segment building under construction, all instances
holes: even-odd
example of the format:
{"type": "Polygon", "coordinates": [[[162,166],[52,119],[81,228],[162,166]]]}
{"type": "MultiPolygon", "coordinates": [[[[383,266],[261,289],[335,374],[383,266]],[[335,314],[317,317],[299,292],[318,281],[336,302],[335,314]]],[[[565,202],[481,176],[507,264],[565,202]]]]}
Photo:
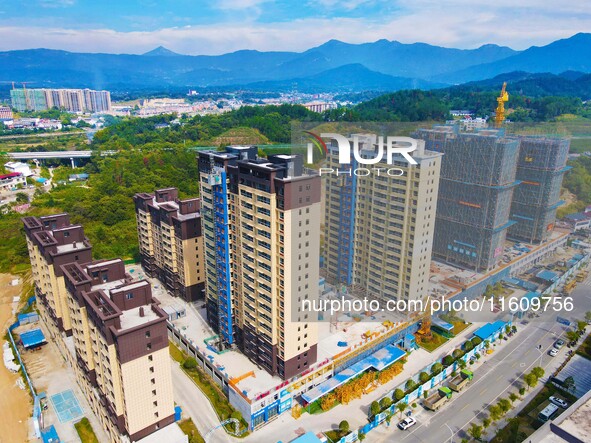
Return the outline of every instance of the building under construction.
{"type": "Polygon", "coordinates": [[[560,200],[560,191],[564,173],[571,168],[566,165],[570,142],[566,139],[528,136],[521,138],[516,178],[521,182],[514,192],[510,218],[518,223],[510,227],[508,235],[513,238],[533,243],[538,243],[547,240],[553,229],[556,217],[556,209],[564,202],[560,200]]]}
{"type": "Polygon", "coordinates": [[[441,177],[438,196],[433,249],[433,256],[440,259],[479,271],[487,271],[493,268],[501,258],[508,228],[516,222],[509,220],[513,192],[518,183],[516,179],[516,168],[519,149],[519,139],[506,137],[501,130],[483,130],[476,133],[460,133],[457,127],[445,126],[436,126],[431,129],[420,129],[413,137],[425,140],[425,149],[444,153],[441,170],[441,177]]]}

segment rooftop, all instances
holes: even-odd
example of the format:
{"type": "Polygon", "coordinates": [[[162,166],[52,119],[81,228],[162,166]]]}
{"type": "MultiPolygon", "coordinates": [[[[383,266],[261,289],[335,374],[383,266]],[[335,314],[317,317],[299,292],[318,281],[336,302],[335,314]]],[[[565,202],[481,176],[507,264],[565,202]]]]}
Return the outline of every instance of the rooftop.
{"type": "Polygon", "coordinates": [[[58,245],[57,248],[57,252],[60,253],[68,252],[72,251],[76,249],[81,249],[87,247],[84,242],[71,242],[73,243],[69,243],[62,245],[58,245]]]}
{"type": "Polygon", "coordinates": [[[127,310],[122,311],[120,318],[121,326],[120,330],[130,329],[143,324],[159,319],[161,317],[153,310],[151,305],[144,305],[139,307],[127,310]]]}

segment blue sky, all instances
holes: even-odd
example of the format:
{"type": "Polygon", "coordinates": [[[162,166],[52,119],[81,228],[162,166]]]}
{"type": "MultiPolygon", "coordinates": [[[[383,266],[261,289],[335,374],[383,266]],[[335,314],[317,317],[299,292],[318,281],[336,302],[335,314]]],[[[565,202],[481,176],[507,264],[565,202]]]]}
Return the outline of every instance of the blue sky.
{"type": "Polygon", "coordinates": [[[205,1],[201,0],[92,0],[0,0],[0,50],[44,47],[76,51],[141,53],[161,45],[184,54],[216,54],[242,49],[302,51],[333,38],[353,43],[373,41],[384,38],[409,43],[419,41],[446,46],[473,48],[489,42],[521,49],[534,45],[542,45],[578,32],[591,32],[591,6],[589,0],[569,0],[556,7],[556,0],[500,0],[483,2],[462,0],[303,0],[296,1],[236,0],[205,1]]]}

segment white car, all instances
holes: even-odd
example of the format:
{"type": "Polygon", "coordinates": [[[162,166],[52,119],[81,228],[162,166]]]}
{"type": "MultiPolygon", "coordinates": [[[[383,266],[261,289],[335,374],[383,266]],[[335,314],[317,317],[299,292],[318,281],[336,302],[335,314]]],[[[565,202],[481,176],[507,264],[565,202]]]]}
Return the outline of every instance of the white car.
{"type": "Polygon", "coordinates": [[[557,354],[558,356],[559,350],[555,348],[553,348],[549,351],[549,355],[552,357],[555,357],[557,354]]]}
{"type": "Polygon", "coordinates": [[[398,427],[402,430],[406,430],[413,426],[417,423],[416,419],[413,417],[407,417],[398,423],[398,427]]]}
{"type": "Polygon", "coordinates": [[[549,396],[549,401],[554,404],[564,409],[568,408],[569,404],[564,400],[556,397],[555,396],[551,396],[550,398],[549,396]]]}

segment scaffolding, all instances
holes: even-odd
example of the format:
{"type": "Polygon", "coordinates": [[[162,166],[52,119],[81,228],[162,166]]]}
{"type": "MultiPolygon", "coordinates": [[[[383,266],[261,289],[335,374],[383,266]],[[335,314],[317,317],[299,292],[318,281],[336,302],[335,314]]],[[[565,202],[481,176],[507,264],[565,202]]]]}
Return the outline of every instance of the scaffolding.
{"type": "Polygon", "coordinates": [[[510,237],[532,243],[539,243],[547,240],[553,229],[556,218],[556,210],[563,203],[560,199],[560,192],[564,173],[571,168],[566,165],[570,143],[568,139],[529,136],[520,138],[520,149],[517,167],[517,179],[520,180],[520,184],[515,191],[511,208],[511,218],[519,223],[511,227],[508,233],[510,237]]]}
{"type": "Polygon", "coordinates": [[[503,247],[508,229],[514,222],[509,219],[513,191],[519,183],[515,178],[519,143],[518,138],[506,137],[503,130],[482,130],[475,133],[460,133],[457,127],[445,126],[437,126],[432,129],[421,129],[412,136],[425,140],[425,148],[432,151],[443,152],[441,175],[437,206],[433,251],[435,257],[478,271],[492,269],[502,258],[503,247]]]}

